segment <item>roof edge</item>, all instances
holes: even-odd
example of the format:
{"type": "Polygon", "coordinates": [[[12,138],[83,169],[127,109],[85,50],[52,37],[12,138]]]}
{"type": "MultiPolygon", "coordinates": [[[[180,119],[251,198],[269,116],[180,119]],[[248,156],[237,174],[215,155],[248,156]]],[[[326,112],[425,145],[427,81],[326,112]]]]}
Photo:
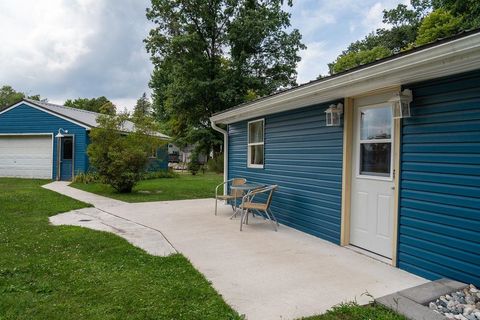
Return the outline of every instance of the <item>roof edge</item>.
{"type": "MultiPolygon", "coordinates": [[[[323,94],[328,91],[332,92],[350,86],[354,83],[360,84],[360,80],[366,82],[378,75],[384,77],[400,72],[414,63],[418,66],[423,67],[427,66],[429,61],[449,59],[468,50],[468,46],[473,46],[477,55],[480,48],[480,28],[447,38],[369,63],[331,76],[316,80],[248,102],[212,115],[210,121],[226,124],[251,118],[248,114],[259,116],[303,107],[307,105],[285,107],[284,109],[275,110],[274,105],[282,105],[288,100],[299,99],[316,94],[321,90],[323,94]],[[265,112],[261,112],[263,108],[265,112]]],[[[332,95],[328,98],[326,94],[324,99],[311,99],[315,103],[326,102],[348,96],[344,95],[332,95]]],[[[386,86],[407,84],[399,80],[384,85],[386,86]]],[[[459,73],[457,68],[451,67],[450,74],[459,73]]],[[[435,73],[429,70],[432,79],[435,73]]],[[[371,91],[383,87],[370,88],[371,91]]],[[[480,67],[477,61],[475,67],[480,67]]],[[[445,70],[449,67],[443,64],[445,70]]],[[[416,69],[417,74],[422,70],[416,69]]],[[[364,91],[367,86],[363,83],[364,91]]]]}
{"type": "Polygon", "coordinates": [[[88,130],[92,127],[87,124],[64,115],[58,113],[51,110],[47,109],[40,104],[34,103],[33,100],[22,98],[22,99],[14,103],[0,111],[0,114],[4,113],[13,109],[21,105],[22,104],[26,104],[34,108],[52,115],[80,126],[88,130]]]}

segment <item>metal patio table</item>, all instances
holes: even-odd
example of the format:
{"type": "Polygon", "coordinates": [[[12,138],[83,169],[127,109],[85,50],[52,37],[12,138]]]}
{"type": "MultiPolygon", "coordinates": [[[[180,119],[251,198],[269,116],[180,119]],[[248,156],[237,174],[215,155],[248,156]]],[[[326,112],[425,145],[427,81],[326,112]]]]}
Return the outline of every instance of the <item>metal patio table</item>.
{"type": "MultiPolygon", "coordinates": [[[[247,182],[247,183],[239,185],[234,186],[230,186],[230,189],[244,191],[245,194],[252,190],[265,187],[267,186],[267,184],[252,182],[247,182]]],[[[240,208],[237,205],[237,197],[235,197],[234,201],[235,210],[234,214],[231,215],[230,219],[231,219],[236,216],[238,212],[236,211],[240,208]]]]}

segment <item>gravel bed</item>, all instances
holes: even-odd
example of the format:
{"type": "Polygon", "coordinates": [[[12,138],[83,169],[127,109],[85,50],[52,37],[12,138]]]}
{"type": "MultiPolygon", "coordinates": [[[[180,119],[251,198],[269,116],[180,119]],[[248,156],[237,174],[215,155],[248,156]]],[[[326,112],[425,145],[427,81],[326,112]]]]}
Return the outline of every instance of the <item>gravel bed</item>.
{"type": "Polygon", "coordinates": [[[434,301],[429,303],[429,308],[434,311],[439,313],[445,316],[449,319],[468,320],[480,320],[480,290],[473,285],[470,285],[462,290],[456,291],[440,297],[434,301]]]}

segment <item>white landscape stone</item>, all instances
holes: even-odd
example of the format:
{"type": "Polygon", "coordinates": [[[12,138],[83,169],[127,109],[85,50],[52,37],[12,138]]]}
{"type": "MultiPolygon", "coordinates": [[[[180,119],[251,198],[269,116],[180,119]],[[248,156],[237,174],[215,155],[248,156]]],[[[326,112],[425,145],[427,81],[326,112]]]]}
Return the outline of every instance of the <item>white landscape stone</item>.
{"type": "Polygon", "coordinates": [[[442,296],[428,304],[430,309],[439,312],[449,319],[468,320],[480,320],[480,292],[473,284],[464,289],[453,292],[444,296],[442,296]]]}

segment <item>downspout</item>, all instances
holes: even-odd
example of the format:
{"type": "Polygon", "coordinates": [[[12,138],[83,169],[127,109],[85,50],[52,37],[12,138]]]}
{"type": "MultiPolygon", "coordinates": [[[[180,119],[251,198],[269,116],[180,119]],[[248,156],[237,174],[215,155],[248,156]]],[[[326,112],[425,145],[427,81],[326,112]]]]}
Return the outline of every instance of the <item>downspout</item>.
{"type": "MultiPolygon", "coordinates": [[[[228,180],[228,132],[225,130],[217,126],[215,122],[212,120],[210,120],[211,124],[211,126],[214,130],[223,134],[224,138],[224,145],[223,149],[224,157],[224,182],[228,180]]],[[[224,188],[224,194],[226,194],[227,190],[227,186],[225,183],[224,188]]]]}

